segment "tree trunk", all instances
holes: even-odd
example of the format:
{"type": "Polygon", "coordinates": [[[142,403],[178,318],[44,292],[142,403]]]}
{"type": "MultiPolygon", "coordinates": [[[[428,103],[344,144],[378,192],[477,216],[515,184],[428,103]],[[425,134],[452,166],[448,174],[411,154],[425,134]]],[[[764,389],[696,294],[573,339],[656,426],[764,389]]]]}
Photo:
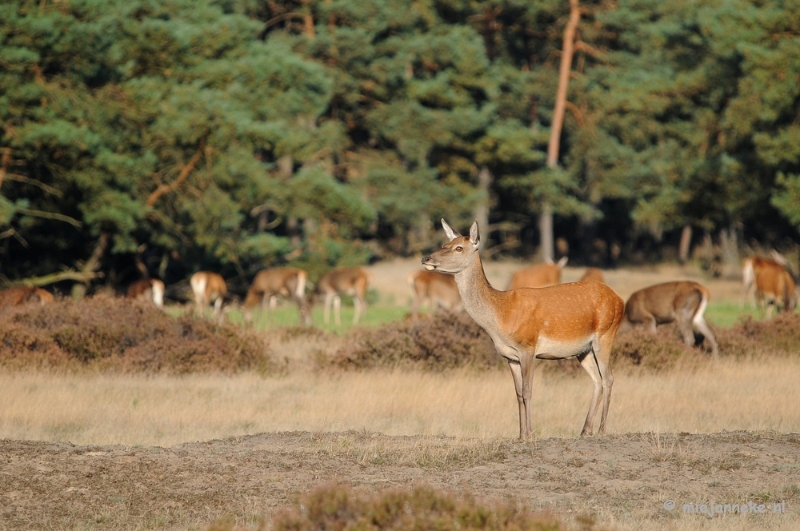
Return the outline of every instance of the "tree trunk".
{"type": "Polygon", "coordinates": [[[679,249],[679,255],[678,259],[680,264],[685,264],[688,259],[690,251],[692,235],[692,226],[687,224],[683,227],[680,240],[679,249]]]}
{"type": "Polygon", "coordinates": [[[741,270],[736,229],[732,226],[727,229],[722,229],[720,233],[720,241],[722,260],[722,277],[729,279],[738,279],[741,274],[741,270]]]}
{"type": "Polygon", "coordinates": [[[493,176],[487,167],[483,166],[480,170],[478,176],[478,186],[484,198],[479,202],[475,209],[474,214],[482,233],[488,235],[489,214],[490,202],[490,187],[493,180],[493,176]]]}
{"type": "MultiPolygon", "coordinates": [[[[547,168],[557,168],[560,148],[560,138],[563,126],[569,80],[574,50],[575,35],[580,18],[580,9],[579,0],[570,0],[570,15],[564,32],[561,58],[559,72],[559,78],[547,155],[547,168]]],[[[554,252],[553,245],[553,231],[552,209],[549,203],[545,202],[542,206],[539,222],[541,245],[541,253],[543,261],[552,260],[554,252]]]]}

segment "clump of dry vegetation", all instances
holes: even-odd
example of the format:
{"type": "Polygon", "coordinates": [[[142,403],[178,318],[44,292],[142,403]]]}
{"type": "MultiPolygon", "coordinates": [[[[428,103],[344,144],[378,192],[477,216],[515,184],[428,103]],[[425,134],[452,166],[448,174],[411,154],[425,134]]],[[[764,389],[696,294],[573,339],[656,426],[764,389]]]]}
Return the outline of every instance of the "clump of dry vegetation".
{"type": "MultiPolygon", "coordinates": [[[[148,304],[102,295],[80,301],[64,300],[43,307],[31,306],[6,311],[0,319],[0,367],[23,369],[69,369],[88,368],[107,372],[178,374],[205,372],[233,373],[243,371],[271,373],[290,367],[289,361],[312,362],[318,371],[385,369],[436,371],[464,368],[484,370],[504,365],[487,334],[466,314],[444,313],[413,320],[388,323],[380,327],[355,329],[343,337],[312,327],[280,327],[267,334],[190,316],[172,317],[148,304]],[[282,354],[284,360],[278,363],[272,349],[282,354]]],[[[669,370],[679,366],[683,369],[706,364],[710,359],[706,345],[686,346],[674,325],[659,327],[655,334],[640,330],[618,334],[612,355],[612,367],[651,371],[669,370]]],[[[764,321],[746,317],[729,329],[715,329],[722,356],[751,357],[796,355],[800,337],[800,314],[788,313],[764,321]]],[[[539,364],[540,371],[574,373],[583,372],[575,359],[539,364]]]]}
{"type": "Polygon", "coordinates": [[[432,370],[442,370],[463,367],[486,368],[496,367],[500,361],[488,336],[471,318],[464,314],[441,312],[433,316],[413,320],[390,323],[376,329],[355,329],[347,338],[343,346],[320,362],[344,369],[394,368],[432,370]]]}
{"type": "MultiPolygon", "coordinates": [[[[552,514],[531,512],[518,504],[506,502],[480,503],[469,495],[462,497],[426,486],[418,486],[411,490],[388,490],[368,495],[355,494],[348,486],[330,485],[318,488],[300,499],[297,504],[278,513],[274,520],[272,528],[277,531],[333,530],[344,529],[374,530],[385,529],[398,531],[423,529],[452,530],[509,530],[558,531],[565,528],[558,518],[552,514]]],[[[231,523],[218,522],[209,527],[208,531],[229,531],[237,528],[231,523]]]]}
{"type": "Polygon", "coordinates": [[[83,368],[122,373],[181,374],[200,372],[233,373],[246,370],[268,373],[277,370],[268,345],[263,336],[233,326],[185,316],[176,319],[150,305],[120,298],[101,295],[78,301],[64,300],[42,307],[31,306],[6,312],[0,322],[0,366],[7,368],[44,368],[73,370],[83,368]]]}

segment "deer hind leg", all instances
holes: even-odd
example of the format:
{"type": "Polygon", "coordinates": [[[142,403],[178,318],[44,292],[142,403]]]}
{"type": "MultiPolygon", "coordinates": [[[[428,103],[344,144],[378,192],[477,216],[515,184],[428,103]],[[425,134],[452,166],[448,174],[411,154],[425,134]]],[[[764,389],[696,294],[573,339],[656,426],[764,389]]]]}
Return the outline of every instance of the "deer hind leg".
{"type": "Polygon", "coordinates": [[[610,351],[614,339],[612,335],[608,340],[608,335],[592,342],[591,350],[578,358],[581,365],[591,378],[594,386],[592,398],[581,436],[593,435],[593,421],[602,398],[602,407],[601,422],[597,435],[605,433],[605,425],[610,405],[611,392],[613,384],[613,376],[609,365],[610,351]]]}
{"type": "Polygon", "coordinates": [[[705,320],[703,315],[699,312],[698,312],[693,321],[694,328],[698,330],[711,345],[712,351],[712,355],[715,361],[719,361],[718,344],[713,332],[705,320]]]}
{"type": "Polygon", "coordinates": [[[223,321],[222,307],[223,301],[223,297],[217,297],[214,302],[214,312],[213,310],[214,315],[220,323],[223,321]]]}
{"type": "Polygon", "coordinates": [[[367,308],[366,300],[361,296],[356,295],[354,298],[354,303],[355,311],[353,323],[357,324],[360,318],[361,314],[366,312],[366,306],[367,308]]]}
{"type": "Polygon", "coordinates": [[[333,304],[335,324],[337,326],[341,326],[341,298],[338,294],[333,297],[333,304]]]}

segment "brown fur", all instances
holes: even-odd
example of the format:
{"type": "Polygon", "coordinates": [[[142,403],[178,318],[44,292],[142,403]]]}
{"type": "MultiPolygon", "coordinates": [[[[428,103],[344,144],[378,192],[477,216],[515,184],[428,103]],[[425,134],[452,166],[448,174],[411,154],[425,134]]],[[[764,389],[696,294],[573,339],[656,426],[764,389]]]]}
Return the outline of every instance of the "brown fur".
{"type": "Polygon", "coordinates": [[[593,281],[598,282],[605,283],[604,275],[600,269],[591,267],[586,270],[584,274],[579,280],[580,282],[593,281]]]}
{"type": "Polygon", "coordinates": [[[305,293],[305,288],[307,281],[307,272],[298,268],[271,268],[259,272],[255,277],[247,293],[244,303],[245,322],[252,322],[252,313],[254,308],[269,301],[271,317],[277,302],[277,297],[291,298],[297,303],[300,315],[300,321],[307,326],[311,324],[311,316],[305,293]]]}
{"type": "Polygon", "coordinates": [[[196,306],[198,312],[203,313],[209,304],[214,304],[214,314],[218,319],[222,320],[222,305],[227,294],[227,285],[222,276],[213,272],[201,271],[192,275],[190,282],[195,298],[196,306]]]}
{"type": "Polygon", "coordinates": [[[637,325],[642,325],[654,333],[659,324],[677,322],[679,329],[686,344],[692,346],[695,342],[693,330],[696,329],[711,343],[713,359],[718,360],[718,346],[715,335],[705,320],[704,314],[711,296],[709,290],[696,282],[688,281],[675,281],[655,285],[638,291],[632,294],[626,303],[624,320],[621,327],[623,331],[637,325]]]}
{"type": "Polygon", "coordinates": [[[27,304],[33,304],[37,303],[42,305],[50,303],[54,301],[53,295],[44,289],[35,287],[27,287],[19,286],[0,290],[0,308],[8,307],[21,306],[27,304]]]}
{"type": "Polygon", "coordinates": [[[129,285],[127,292],[127,297],[136,300],[147,300],[152,301],[158,307],[163,307],[164,284],[161,280],[155,279],[142,279],[129,285]]]}
{"type": "Polygon", "coordinates": [[[769,317],[773,307],[777,307],[779,311],[793,311],[796,305],[796,286],[792,276],[783,265],[773,260],[759,257],[751,257],[743,260],[743,302],[747,299],[750,291],[755,287],[755,299],[762,313],[769,317]]]}
{"type": "Polygon", "coordinates": [[[561,276],[563,268],[567,261],[566,257],[561,259],[558,263],[544,263],[531,266],[516,272],[512,276],[509,283],[508,290],[511,290],[524,287],[535,288],[559,284],[561,281],[561,276]]]}
{"type": "Polygon", "coordinates": [[[440,307],[453,311],[463,311],[463,306],[456,282],[452,276],[433,271],[419,270],[410,274],[408,280],[414,292],[414,300],[412,306],[412,316],[416,320],[421,305],[426,302],[430,305],[433,314],[440,307]]]}
{"type": "Polygon", "coordinates": [[[365,295],[373,276],[363,268],[339,268],[326,273],[318,280],[314,294],[324,298],[324,323],[329,323],[330,306],[333,306],[336,325],[341,325],[340,313],[341,295],[350,295],[354,297],[355,310],[353,324],[357,324],[361,315],[366,309],[365,295]]]}

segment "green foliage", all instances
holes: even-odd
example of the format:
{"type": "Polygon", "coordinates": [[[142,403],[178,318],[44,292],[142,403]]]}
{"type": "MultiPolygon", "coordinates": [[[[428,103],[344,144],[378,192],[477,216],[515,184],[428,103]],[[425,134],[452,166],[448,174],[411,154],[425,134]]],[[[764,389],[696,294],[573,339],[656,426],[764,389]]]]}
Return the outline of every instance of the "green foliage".
{"type": "Polygon", "coordinates": [[[557,169],[544,168],[557,80],[557,60],[568,8],[567,2],[439,2],[323,0],[270,2],[103,0],[41,3],[19,0],[0,5],[0,261],[7,279],[41,275],[84,263],[103,234],[112,238],[100,266],[107,280],[131,274],[123,265],[142,259],[151,274],[170,274],[176,282],[200,267],[238,274],[286,262],[313,267],[366,261],[376,255],[417,253],[432,243],[431,227],[442,217],[467,225],[478,205],[490,205],[490,222],[519,222],[528,235],[543,202],[554,208],[558,231],[591,244],[595,224],[606,240],[634,240],[644,227],[657,235],[690,224],[708,231],[743,225],[752,237],[798,237],[800,58],[797,5],[769,0],[584,2],[557,169]],[[487,191],[477,178],[483,169],[495,176],[487,191]]]}

